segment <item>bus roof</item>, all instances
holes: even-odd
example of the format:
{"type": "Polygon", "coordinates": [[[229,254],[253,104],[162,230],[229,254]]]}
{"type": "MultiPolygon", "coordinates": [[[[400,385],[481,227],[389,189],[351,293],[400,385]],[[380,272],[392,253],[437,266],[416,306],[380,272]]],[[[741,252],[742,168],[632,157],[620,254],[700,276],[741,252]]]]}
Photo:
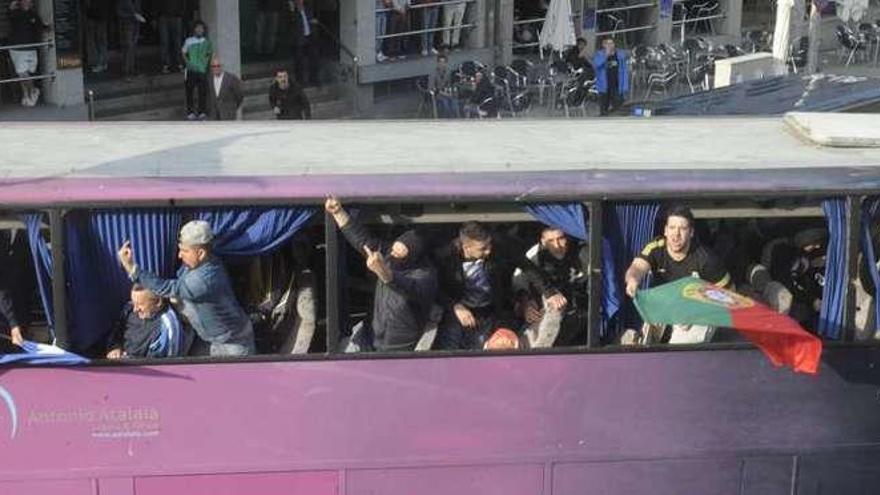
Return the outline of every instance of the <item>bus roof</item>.
{"type": "MultiPolygon", "coordinates": [[[[460,121],[316,122],[158,123],[6,123],[0,129],[4,152],[0,156],[0,196],[5,206],[144,202],[316,200],[331,192],[352,199],[398,198],[480,198],[547,199],[566,196],[649,195],[680,192],[736,192],[880,190],[880,149],[820,147],[806,140],[779,118],[710,118],[460,121]]],[[[826,114],[820,119],[836,129],[857,122],[859,127],[880,129],[880,116],[826,114]]]]}

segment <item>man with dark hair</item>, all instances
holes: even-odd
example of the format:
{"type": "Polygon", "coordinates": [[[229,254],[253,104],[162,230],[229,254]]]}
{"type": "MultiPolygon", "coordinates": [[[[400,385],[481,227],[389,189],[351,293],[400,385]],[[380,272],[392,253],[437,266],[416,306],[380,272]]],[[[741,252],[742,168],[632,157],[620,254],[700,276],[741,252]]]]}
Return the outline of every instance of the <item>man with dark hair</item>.
{"type": "Polygon", "coordinates": [[[622,104],[625,95],[628,91],[629,79],[625,52],[617,49],[613,38],[605,38],[603,42],[603,48],[594,55],[593,63],[596,73],[596,89],[600,96],[600,115],[607,115],[622,104]]]}
{"type": "Polygon", "coordinates": [[[382,351],[401,351],[414,350],[423,333],[437,290],[437,272],[424,255],[424,241],[414,230],[408,230],[388,245],[373,237],[359,221],[350,217],[336,197],[329,197],[325,203],[325,210],[330,214],[351,246],[366,257],[366,266],[377,278],[370,324],[374,335],[373,348],[382,351]]]}
{"type": "Polygon", "coordinates": [[[207,37],[207,25],[201,21],[197,21],[193,26],[192,35],[185,40],[181,50],[182,55],[186,63],[185,74],[186,108],[188,120],[207,120],[208,84],[207,73],[213,54],[212,44],[207,37]],[[196,96],[198,102],[196,107],[196,96]]]}
{"type": "MultiPolygon", "coordinates": [[[[647,244],[642,251],[632,262],[625,275],[626,292],[630,297],[634,297],[639,286],[648,273],[652,273],[652,285],[660,285],[690,276],[702,279],[721,287],[729,286],[731,281],[730,276],[719,258],[711,251],[694,240],[694,217],[690,209],[676,204],[667,210],[664,233],[647,244]]],[[[710,341],[713,329],[708,327],[684,326],[676,325],[668,343],[698,343],[710,341]]]]}
{"type": "Polygon", "coordinates": [[[138,284],[132,286],[130,302],[126,304],[119,319],[112,330],[106,356],[109,359],[117,359],[125,357],[139,357],[160,358],[186,355],[189,346],[192,342],[192,334],[186,331],[174,311],[161,297],[138,284]]]}
{"type": "Polygon", "coordinates": [[[269,101],[275,115],[278,120],[307,120],[311,119],[311,112],[310,103],[303,89],[296,81],[291,79],[287,70],[280,68],[275,71],[275,79],[270,87],[269,96],[269,101]]]}
{"type": "Polygon", "coordinates": [[[440,283],[439,301],[446,313],[439,329],[437,347],[444,349],[481,349],[488,337],[498,326],[512,326],[514,297],[511,280],[515,268],[520,268],[531,286],[548,301],[548,306],[560,311],[567,303],[566,297],[549,284],[535,266],[516,250],[516,242],[494,242],[494,236],[478,222],[467,222],[461,226],[458,236],[437,253],[437,259],[440,283]]]}
{"type": "Polygon", "coordinates": [[[430,90],[434,92],[434,96],[437,107],[438,113],[441,118],[451,118],[457,115],[456,107],[458,105],[451,92],[452,88],[452,74],[448,67],[448,56],[443,53],[437,55],[437,64],[435,69],[429,76],[428,86],[430,90]]]}
{"type": "Polygon", "coordinates": [[[526,256],[538,269],[548,282],[560,291],[568,303],[562,310],[549,307],[548,302],[523,280],[522,271],[517,271],[513,278],[519,292],[519,301],[525,319],[529,326],[525,332],[531,348],[539,348],[555,346],[585,345],[586,341],[586,331],[588,300],[587,294],[588,284],[589,250],[587,245],[576,246],[560,228],[546,226],[540,233],[539,243],[527,252],[526,256]]]}
{"type": "Polygon", "coordinates": [[[155,274],[142,270],[135,263],[130,242],[126,241],[118,252],[119,260],[133,282],[141,285],[160,296],[172,298],[172,302],[179,305],[179,311],[202,340],[210,345],[210,356],[243,356],[253,354],[255,350],[252,324],[235,298],[229,276],[221,261],[212,254],[213,231],[207,221],[189,221],[181,229],[179,239],[179,257],[183,265],[174,279],[163,279],[155,274]]]}
{"type": "Polygon", "coordinates": [[[311,10],[305,6],[304,0],[289,0],[288,6],[292,25],[292,34],[294,54],[295,74],[303,86],[319,85],[318,71],[319,57],[316,45],[316,36],[315,31],[317,22],[311,10]]]}

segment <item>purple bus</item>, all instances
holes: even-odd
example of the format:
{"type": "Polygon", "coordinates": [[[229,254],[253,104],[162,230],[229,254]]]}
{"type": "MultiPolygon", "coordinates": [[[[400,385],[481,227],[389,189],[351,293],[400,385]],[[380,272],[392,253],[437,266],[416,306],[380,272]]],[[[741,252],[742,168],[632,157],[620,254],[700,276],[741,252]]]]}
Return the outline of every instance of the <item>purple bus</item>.
{"type": "Polygon", "coordinates": [[[878,279],[873,245],[880,202],[880,151],[862,138],[854,147],[835,147],[847,126],[878,129],[876,118],[805,115],[793,127],[771,118],[567,121],[256,124],[7,124],[0,128],[2,228],[26,231],[46,335],[62,347],[94,358],[85,366],[7,366],[0,370],[0,494],[144,495],[163,494],[490,494],[875,493],[880,485],[880,366],[876,311],[866,279],[878,279]],[[461,222],[474,219],[523,237],[526,248],[539,225],[555,225],[560,215],[581,224],[590,261],[586,340],[576,346],[510,351],[341,352],[339,345],[364,310],[363,269],[321,207],[328,193],[355,207],[369,226],[389,232],[411,225],[444,234],[461,222]],[[754,346],[730,334],[708,344],[629,346],[618,339],[633,311],[619,294],[622,270],[655,232],[662,205],[671,201],[690,205],[698,221],[698,234],[717,248],[735,245],[727,260],[762,257],[747,240],[757,231],[767,239],[805,225],[822,225],[828,233],[824,287],[814,329],[825,345],[819,373],[813,377],[774,367],[754,346]],[[225,259],[231,267],[269,254],[273,247],[299,241],[312,249],[309,263],[317,281],[315,327],[304,347],[236,359],[199,358],[100,360],[108,316],[99,314],[126,298],[109,245],[131,236],[159,247],[148,253],[158,270],[174,268],[176,231],[182,221],[208,212],[233,218],[226,226],[251,244],[225,259]],[[297,218],[268,234],[256,234],[252,224],[274,212],[297,218]],[[797,134],[806,127],[824,135],[823,147],[797,134]]]}

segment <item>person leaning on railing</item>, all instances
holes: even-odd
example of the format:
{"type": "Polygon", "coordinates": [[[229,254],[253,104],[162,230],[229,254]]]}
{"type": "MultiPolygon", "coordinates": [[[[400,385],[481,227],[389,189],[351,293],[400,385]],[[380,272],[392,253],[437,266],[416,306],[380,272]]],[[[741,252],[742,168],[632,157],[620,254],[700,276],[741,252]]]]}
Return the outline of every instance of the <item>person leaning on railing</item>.
{"type": "MultiPolygon", "coordinates": [[[[13,0],[9,5],[8,15],[11,27],[9,40],[12,46],[37,44],[41,42],[43,33],[49,30],[49,26],[45,24],[35,10],[32,0],[13,0]]],[[[38,55],[36,47],[27,47],[20,49],[10,49],[9,53],[16,73],[19,78],[30,78],[38,73],[38,55]]],[[[40,90],[35,85],[33,79],[28,79],[20,82],[22,93],[21,105],[29,107],[36,105],[40,95],[40,90]]]]}

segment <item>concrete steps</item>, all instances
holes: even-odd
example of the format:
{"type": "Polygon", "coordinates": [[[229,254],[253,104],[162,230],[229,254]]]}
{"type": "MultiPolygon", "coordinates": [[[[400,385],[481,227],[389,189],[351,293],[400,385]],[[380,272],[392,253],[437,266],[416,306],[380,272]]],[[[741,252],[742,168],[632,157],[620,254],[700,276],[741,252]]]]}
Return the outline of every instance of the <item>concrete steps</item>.
{"type": "MultiPolygon", "coordinates": [[[[185,118],[185,97],[183,77],[181,73],[142,76],[130,81],[115,80],[89,84],[86,89],[95,91],[95,115],[97,120],[125,121],[148,120],[181,120],[185,118]]],[[[242,82],[245,95],[243,106],[243,116],[245,120],[274,119],[268,100],[268,91],[273,79],[272,66],[248,66],[245,71],[246,77],[242,82]]],[[[347,118],[353,116],[353,110],[350,102],[340,87],[335,84],[327,84],[317,88],[306,88],[306,93],[311,103],[313,119],[347,118]]]]}

